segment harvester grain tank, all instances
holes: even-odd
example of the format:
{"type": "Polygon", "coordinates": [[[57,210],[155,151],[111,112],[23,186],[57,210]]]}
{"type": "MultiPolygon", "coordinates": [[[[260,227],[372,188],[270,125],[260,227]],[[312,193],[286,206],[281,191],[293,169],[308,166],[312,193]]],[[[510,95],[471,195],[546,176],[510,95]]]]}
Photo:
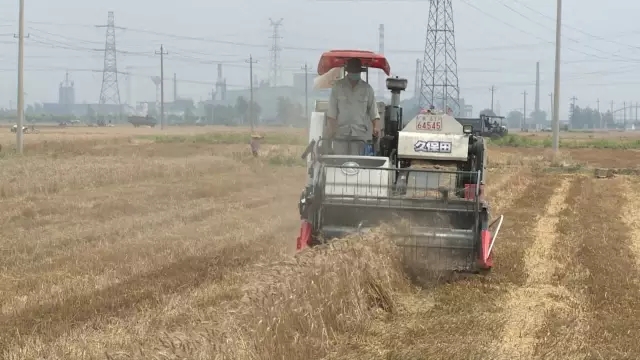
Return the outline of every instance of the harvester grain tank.
{"type": "MultiPolygon", "coordinates": [[[[394,237],[407,258],[428,270],[448,270],[470,272],[489,270],[493,266],[492,249],[502,223],[502,215],[491,223],[488,203],[483,199],[487,156],[484,139],[472,125],[481,123],[463,124],[451,116],[440,112],[418,115],[405,124],[399,96],[407,88],[407,80],[396,77],[388,77],[385,85],[391,92],[391,104],[379,104],[383,125],[380,137],[370,139],[374,152],[357,156],[333,155],[333,144],[339,141],[363,141],[344,138],[329,138],[324,135],[327,101],[317,101],[311,117],[308,145],[302,157],[307,160],[308,179],[299,201],[301,228],[297,243],[298,250],[326,243],[333,239],[356,233],[369,231],[383,223],[393,226],[390,236],[394,237]]],[[[369,68],[380,69],[390,76],[390,66],[385,56],[366,51],[335,50],[323,53],[318,66],[319,77],[334,69],[343,67],[348,59],[356,57],[361,60],[368,79],[369,68]]]]}

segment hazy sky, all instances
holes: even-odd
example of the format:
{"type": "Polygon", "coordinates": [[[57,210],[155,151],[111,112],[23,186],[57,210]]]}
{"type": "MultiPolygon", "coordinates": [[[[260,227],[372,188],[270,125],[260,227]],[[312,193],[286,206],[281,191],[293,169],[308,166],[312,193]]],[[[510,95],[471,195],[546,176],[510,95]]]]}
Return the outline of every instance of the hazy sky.
{"type": "MultiPolygon", "coordinates": [[[[127,0],[96,1],[78,0],[26,0],[26,29],[30,37],[25,40],[25,81],[26,101],[56,102],[59,84],[68,69],[76,85],[77,101],[98,102],[102,77],[103,55],[105,29],[93,26],[107,23],[107,11],[114,11],[116,25],[125,28],[117,30],[118,70],[131,72],[132,101],[155,100],[155,88],[149,76],[159,75],[159,57],[154,54],[163,43],[169,53],[165,59],[165,76],[170,77],[177,72],[179,95],[193,97],[197,100],[208,97],[216,77],[216,62],[223,62],[225,75],[230,89],[247,86],[249,80],[247,59],[251,53],[258,61],[253,72],[264,79],[268,79],[269,51],[271,29],[269,19],[284,19],[281,33],[283,81],[290,82],[292,72],[299,72],[306,61],[315,70],[319,56],[324,49],[353,48],[377,50],[379,24],[385,24],[385,47],[394,75],[408,77],[412,91],[416,59],[423,57],[429,1],[254,0],[216,1],[191,0],[173,1],[127,0]]],[[[495,97],[504,116],[509,110],[523,108],[523,92],[528,91],[527,110],[534,109],[535,61],[541,61],[541,108],[548,111],[553,83],[555,24],[555,0],[454,0],[458,70],[461,96],[474,105],[475,112],[490,105],[490,85],[497,87],[495,97]]],[[[564,118],[573,95],[578,98],[577,105],[595,107],[598,98],[602,109],[608,109],[612,100],[621,108],[623,101],[631,102],[640,101],[635,89],[640,85],[640,41],[636,40],[640,34],[637,18],[640,1],[612,0],[605,4],[594,0],[564,0],[561,111],[564,118]]],[[[15,106],[17,75],[17,38],[18,0],[0,0],[0,107],[15,106]]],[[[126,75],[119,75],[121,99],[125,102],[128,96],[126,75]]],[[[165,95],[168,100],[173,97],[172,84],[168,81],[165,95]]]]}

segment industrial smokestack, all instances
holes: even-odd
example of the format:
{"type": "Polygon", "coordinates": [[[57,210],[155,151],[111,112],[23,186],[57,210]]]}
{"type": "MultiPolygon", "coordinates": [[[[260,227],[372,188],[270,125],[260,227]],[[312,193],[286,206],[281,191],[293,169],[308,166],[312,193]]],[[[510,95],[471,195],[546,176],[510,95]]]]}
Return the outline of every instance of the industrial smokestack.
{"type": "Polygon", "coordinates": [[[535,96],[535,100],[534,109],[537,114],[540,110],[540,64],[538,61],[536,64],[536,81],[535,96]]]}

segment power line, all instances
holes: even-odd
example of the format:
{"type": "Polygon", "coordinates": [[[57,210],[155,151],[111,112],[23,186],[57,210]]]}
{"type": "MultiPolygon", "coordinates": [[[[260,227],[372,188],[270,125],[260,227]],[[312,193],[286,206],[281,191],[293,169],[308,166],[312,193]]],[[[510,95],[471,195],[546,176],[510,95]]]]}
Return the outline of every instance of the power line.
{"type": "MultiPolygon", "coordinates": [[[[239,41],[232,41],[203,37],[180,35],[149,30],[126,27],[121,27],[128,32],[140,33],[159,36],[164,39],[169,38],[180,40],[188,40],[229,45],[234,46],[260,48],[269,49],[270,45],[248,43],[239,41]]],[[[529,44],[520,44],[502,45],[490,47],[462,48],[458,48],[457,51],[472,52],[493,52],[503,50],[507,51],[519,48],[528,49],[539,46],[550,46],[552,42],[536,36],[542,42],[529,44]]],[[[283,46],[283,50],[301,51],[318,52],[322,52],[328,50],[325,48],[317,48],[298,46],[283,46]]],[[[417,49],[390,49],[385,52],[391,54],[398,53],[396,54],[409,53],[418,54],[424,51],[417,49]]],[[[47,22],[30,22],[34,24],[62,26],[76,26],[85,27],[90,25],[47,22]]],[[[514,27],[514,26],[499,20],[509,27],[514,27]]],[[[468,5],[474,7],[476,10],[480,9],[464,1],[468,5]]],[[[486,15],[493,17],[494,16],[482,11],[480,11],[486,15]]],[[[529,35],[534,35],[530,33],[524,32],[529,35]]],[[[525,31],[520,29],[518,31],[525,31]]]]}
{"type": "MultiPolygon", "coordinates": [[[[491,14],[485,11],[473,4],[468,1],[470,0],[460,0],[461,2],[483,14],[509,27],[522,33],[536,38],[540,40],[549,44],[555,44],[554,42],[545,39],[533,33],[526,31],[503,20],[498,17],[491,14]]],[[[603,59],[607,60],[612,58],[607,58],[592,54],[579,50],[568,47],[565,48],[571,51],[589,56],[603,59]]],[[[598,49],[599,51],[604,52],[604,51],[598,49]]]]}
{"type": "MultiPolygon", "coordinates": [[[[632,62],[640,62],[640,59],[620,58],[609,58],[599,57],[596,59],[592,58],[597,55],[581,52],[591,58],[571,61],[564,61],[563,64],[588,62],[607,61],[632,62]]],[[[37,36],[44,40],[61,45],[57,48],[66,48],[70,50],[89,51],[101,51],[101,49],[93,49],[85,47],[81,47],[76,44],[69,44],[41,36],[37,36]]],[[[529,47],[540,44],[515,44],[504,46],[491,48],[467,49],[476,52],[485,50],[490,51],[494,51],[498,48],[507,49],[512,49],[520,47],[529,47]]],[[[33,29],[39,32],[68,39],[76,42],[93,43],[87,40],[74,38],[37,29],[33,29]]],[[[119,53],[135,56],[149,56],[149,52],[142,52],[118,50],[119,53]]],[[[191,60],[197,61],[203,64],[218,63],[222,62],[227,64],[227,61],[198,59],[190,56],[191,60]]],[[[208,41],[210,39],[202,38],[187,37],[179,36],[185,38],[192,40],[208,41]]],[[[42,45],[55,48],[57,47],[36,39],[34,42],[40,43],[42,45]]],[[[542,44],[551,45],[554,43],[545,40],[542,44]]],[[[403,52],[419,52],[412,50],[396,50],[403,52]]],[[[210,56],[213,54],[199,52],[200,55],[210,56]]],[[[320,51],[321,49],[303,48],[306,50],[320,51]]],[[[173,52],[177,56],[182,56],[186,57],[185,55],[173,52]]],[[[194,50],[188,50],[188,52],[194,53],[194,50]]],[[[513,27],[511,24],[505,23],[509,26],[513,27]]],[[[242,45],[242,43],[237,43],[237,45],[242,45]]],[[[513,62],[513,58],[508,60],[513,62]]],[[[504,59],[495,59],[498,60],[506,60],[504,59]]],[[[487,16],[493,16],[489,14],[487,16]]],[[[518,31],[524,31],[520,29],[518,31]]],[[[177,35],[171,35],[175,37],[177,35]]]]}
{"type": "MultiPolygon", "coordinates": [[[[88,72],[101,73],[102,70],[86,68],[75,68],[60,66],[50,66],[48,67],[41,67],[25,69],[25,72],[40,72],[59,71],[82,72],[88,72]]],[[[594,83],[580,84],[586,86],[600,86],[633,85],[640,85],[640,80],[636,81],[615,81],[604,83],[594,83]]],[[[215,85],[215,81],[209,81],[181,78],[177,78],[178,82],[182,83],[200,85],[215,85]]],[[[509,82],[497,83],[502,87],[514,88],[518,87],[535,85],[535,81],[521,82],[509,82]]],[[[155,75],[150,73],[129,72],[125,71],[117,71],[120,74],[130,75],[136,77],[146,78],[155,75]]],[[[476,90],[481,91],[486,91],[486,85],[474,85],[476,86],[462,87],[460,88],[466,91],[472,91],[476,90]]],[[[0,72],[15,72],[15,68],[0,68],[0,72]]],[[[247,85],[235,84],[228,84],[228,86],[238,88],[243,88],[247,85]]],[[[580,76],[575,78],[566,80],[581,80],[587,78],[580,76]]],[[[596,72],[587,74],[597,75],[601,73],[594,73],[596,72]]],[[[247,64],[247,70],[249,67],[247,64]]]]}
{"type": "MultiPolygon", "coordinates": [[[[555,31],[555,29],[550,28],[546,25],[539,22],[533,20],[529,17],[525,15],[508,5],[503,3],[504,2],[499,1],[501,5],[502,5],[509,10],[518,15],[529,21],[542,27],[548,30],[555,31]]],[[[562,38],[578,44],[581,44],[585,47],[592,49],[598,52],[603,53],[610,55],[610,53],[602,50],[602,49],[591,46],[587,44],[583,44],[579,40],[563,35],[562,38]]],[[[550,18],[555,21],[555,18],[550,18]]]]}
{"type": "MultiPolygon", "coordinates": [[[[640,47],[617,41],[604,38],[604,37],[596,35],[575,27],[566,24],[562,24],[562,27],[570,29],[578,32],[595,39],[606,42],[635,49],[640,49],[640,47]]],[[[545,18],[555,21],[555,18],[547,15],[533,8],[519,0],[510,0],[519,4],[524,7],[531,11],[536,13],[545,18]]]]}

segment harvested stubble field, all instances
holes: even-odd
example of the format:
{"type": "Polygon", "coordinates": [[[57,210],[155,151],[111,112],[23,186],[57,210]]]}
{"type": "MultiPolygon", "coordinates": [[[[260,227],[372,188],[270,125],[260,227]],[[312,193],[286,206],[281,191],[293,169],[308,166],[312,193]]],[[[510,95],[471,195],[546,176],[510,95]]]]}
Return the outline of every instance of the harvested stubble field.
{"type": "Polygon", "coordinates": [[[223,129],[170,129],[170,136],[153,129],[51,129],[25,137],[27,153],[22,159],[8,153],[11,134],[0,135],[0,190],[2,231],[0,237],[0,357],[10,359],[505,359],[636,359],[640,357],[640,201],[640,178],[628,174],[636,165],[634,150],[570,148],[560,160],[550,161],[544,149],[498,146],[491,148],[487,195],[495,214],[506,214],[506,221],[495,251],[496,263],[493,273],[417,287],[407,279],[394,249],[380,233],[344,240],[294,256],[294,243],[299,224],[296,207],[305,172],[298,159],[305,140],[301,133],[283,129],[267,132],[260,159],[252,158],[247,144],[246,133],[223,129]],[[590,166],[625,167],[613,178],[595,179],[590,166]]]}

